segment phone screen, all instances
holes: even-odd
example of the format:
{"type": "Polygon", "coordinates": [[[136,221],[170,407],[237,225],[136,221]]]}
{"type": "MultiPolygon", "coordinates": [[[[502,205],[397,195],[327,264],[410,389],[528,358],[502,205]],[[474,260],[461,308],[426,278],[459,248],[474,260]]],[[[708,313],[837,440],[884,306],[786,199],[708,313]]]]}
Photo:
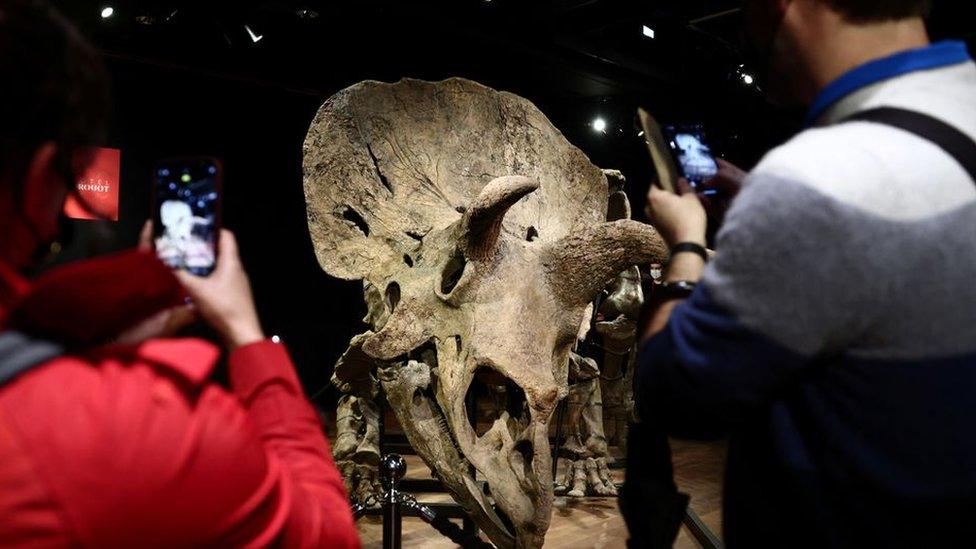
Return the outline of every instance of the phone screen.
{"type": "Polygon", "coordinates": [[[695,125],[693,126],[668,126],[664,128],[664,132],[682,175],[686,179],[695,187],[710,180],[718,174],[718,166],[708,143],[705,138],[702,126],[695,125]]]}
{"type": "Polygon", "coordinates": [[[209,275],[215,268],[217,253],[217,238],[219,234],[221,167],[217,160],[209,158],[166,161],[159,164],[155,173],[154,203],[153,208],[154,245],[159,259],[173,269],[182,269],[199,276],[209,275]]]}

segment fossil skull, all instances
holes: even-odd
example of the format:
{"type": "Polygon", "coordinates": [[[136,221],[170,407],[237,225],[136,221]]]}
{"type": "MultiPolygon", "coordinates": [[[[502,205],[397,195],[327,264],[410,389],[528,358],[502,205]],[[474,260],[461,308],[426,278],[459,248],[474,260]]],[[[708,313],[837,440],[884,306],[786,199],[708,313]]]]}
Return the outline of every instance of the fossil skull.
{"type": "MultiPolygon", "coordinates": [[[[335,277],[366,280],[368,292],[381,295],[370,312],[371,330],[353,340],[349,351],[374,358],[382,367],[379,376],[391,404],[415,449],[497,546],[539,547],[548,528],[552,502],[551,454],[547,431],[554,407],[567,393],[567,362],[589,303],[615,276],[630,265],[664,258],[666,249],[654,228],[628,220],[607,223],[608,185],[606,177],[528,101],[460,78],[437,83],[407,80],[394,84],[363,82],[338,93],[323,105],[309,129],[304,152],[305,187],[310,232],[321,267],[335,277]],[[465,398],[476,377],[506,389],[507,407],[487,430],[472,425],[465,398]],[[476,483],[481,479],[489,484],[491,501],[476,483]]],[[[362,371],[335,374],[362,380],[362,371]]]]}

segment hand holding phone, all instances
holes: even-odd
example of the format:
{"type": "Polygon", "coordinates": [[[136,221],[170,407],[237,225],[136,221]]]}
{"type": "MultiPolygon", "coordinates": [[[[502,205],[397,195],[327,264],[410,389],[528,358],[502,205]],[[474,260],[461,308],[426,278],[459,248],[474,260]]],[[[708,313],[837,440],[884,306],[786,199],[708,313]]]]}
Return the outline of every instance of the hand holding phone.
{"type": "Polygon", "coordinates": [[[193,157],[163,161],[156,167],[153,190],[153,244],[159,259],[172,268],[186,271],[199,276],[209,276],[217,264],[218,237],[220,232],[220,216],[222,169],[218,160],[207,157],[193,157]]]}
{"type": "Polygon", "coordinates": [[[175,273],[189,294],[198,313],[223,339],[229,350],[260,341],[265,338],[255,307],[249,279],[240,261],[236,239],[230,231],[222,230],[220,234],[220,256],[211,276],[201,277],[179,270],[175,273]]]}
{"type": "Polygon", "coordinates": [[[711,146],[706,139],[702,125],[678,126],[671,126],[663,127],[663,134],[676,164],[680,176],[687,180],[696,191],[706,196],[718,195],[718,190],[711,188],[701,188],[703,184],[713,179],[719,172],[719,166],[712,152],[711,146]]]}
{"type": "Polygon", "coordinates": [[[746,172],[721,158],[717,158],[718,171],[716,175],[697,187],[695,191],[699,196],[703,205],[711,218],[720,226],[728,210],[740,191],[747,176],[746,172]]]}
{"type": "MultiPolygon", "coordinates": [[[[199,317],[212,327],[224,341],[230,350],[265,338],[255,307],[250,283],[239,257],[236,239],[230,231],[222,228],[219,242],[220,254],[215,268],[211,276],[205,277],[194,275],[182,270],[176,270],[175,274],[192,300],[190,304],[167,312],[176,316],[172,320],[179,320],[180,324],[175,328],[167,324],[164,330],[158,330],[149,334],[149,338],[170,337],[191,321],[199,317]]],[[[140,235],[139,249],[148,253],[152,248],[153,223],[147,221],[140,235]]],[[[132,332],[137,335],[144,333],[150,324],[171,320],[155,317],[147,320],[147,326],[139,325],[132,332]]]]}

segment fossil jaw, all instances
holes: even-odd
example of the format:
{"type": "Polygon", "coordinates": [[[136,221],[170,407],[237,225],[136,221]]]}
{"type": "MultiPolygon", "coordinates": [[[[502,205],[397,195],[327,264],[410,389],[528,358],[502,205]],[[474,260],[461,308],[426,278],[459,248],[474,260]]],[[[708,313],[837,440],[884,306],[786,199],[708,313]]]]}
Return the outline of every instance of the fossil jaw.
{"type": "Polygon", "coordinates": [[[380,379],[392,408],[411,441],[414,448],[449,490],[458,496],[457,501],[475,520],[497,546],[503,549],[515,547],[516,541],[515,533],[509,530],[477,483],[473,474],[450,431],[446,418],[432,393],[432,380],[429,366],[422,362],[410,361],[406,364],[381,370],[380,379]]]}

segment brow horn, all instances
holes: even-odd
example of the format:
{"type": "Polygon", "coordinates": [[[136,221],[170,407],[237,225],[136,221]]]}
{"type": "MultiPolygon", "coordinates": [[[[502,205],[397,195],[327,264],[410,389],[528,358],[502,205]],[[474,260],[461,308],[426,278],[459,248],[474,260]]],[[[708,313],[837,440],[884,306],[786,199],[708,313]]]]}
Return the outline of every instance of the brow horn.
{"type": "Polygon", "coordinates": [[[620,273],[631,266],[652,263],[662,263],[668,258],[668,249],[658,232],[651,226],[628,219],[586,227],[551,244],[544,262],[550,284],[562,301],[569,305],[586,305],[620,273]]]}
{"type": "Polygon", "coordinates": [[[469,259],[482,260],[490,258],[495,251],[505,213],[518,201],[539,188],[539,182],[524,176],[505,176],[494,179],[483,188],[478,196],[465,212],[461,225],[466,254],[469,259]]]}

